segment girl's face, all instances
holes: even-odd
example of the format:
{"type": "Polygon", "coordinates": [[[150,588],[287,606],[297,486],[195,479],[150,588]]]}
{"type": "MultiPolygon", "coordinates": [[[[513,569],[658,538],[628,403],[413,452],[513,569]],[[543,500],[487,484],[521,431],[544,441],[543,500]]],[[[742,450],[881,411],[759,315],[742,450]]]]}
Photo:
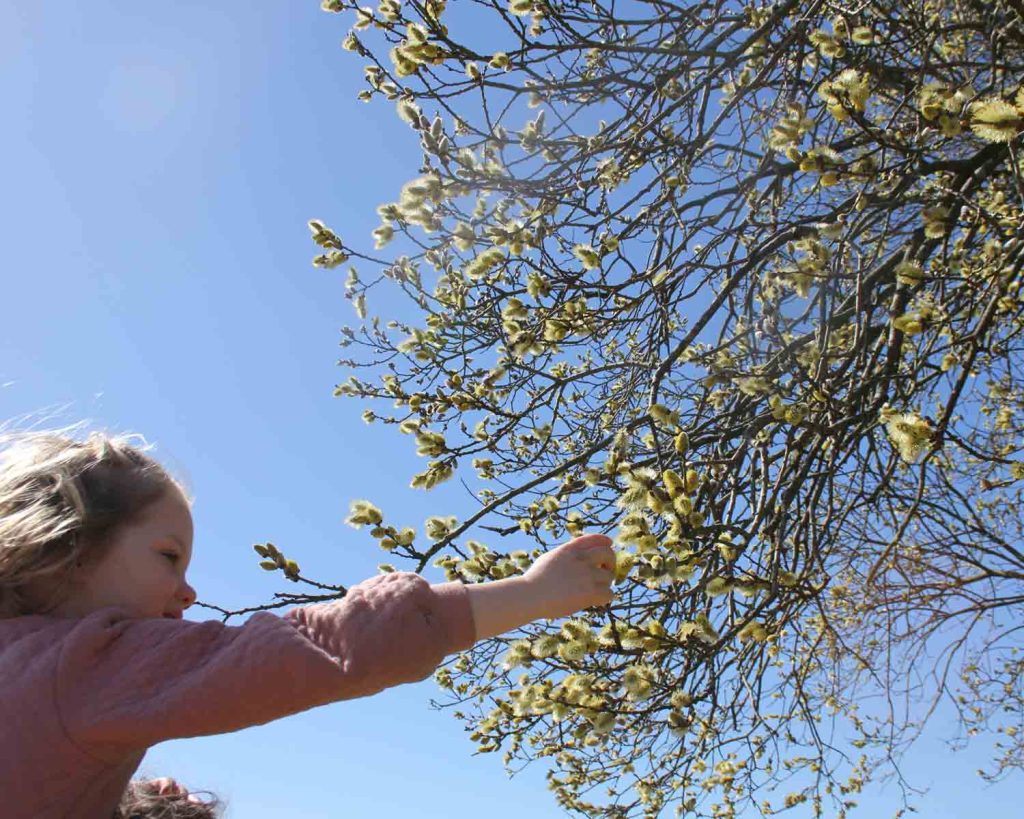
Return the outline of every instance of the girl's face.
{"type": "Polygon", "coordinates": [[[61,617],[79,617],[109,606],[121,606],[134,618],[173,617],[181,620],[183,611],[196,600],[196,592],[184,579],[192,554],[193,524],[189,505],[178,489],[172,488],[150,506],[136,523],[123,526],[115,536],[102,560],[91,566],[80,569],[81,575],[70,596],[48,613],[61,617]]]}

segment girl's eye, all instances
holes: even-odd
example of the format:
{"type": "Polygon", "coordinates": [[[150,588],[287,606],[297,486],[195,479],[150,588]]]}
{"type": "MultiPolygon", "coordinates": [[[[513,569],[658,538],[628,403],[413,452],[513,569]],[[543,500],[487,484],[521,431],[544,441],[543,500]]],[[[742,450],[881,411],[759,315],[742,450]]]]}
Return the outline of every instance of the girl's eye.
{"type": "Polygon", "coordinates": [[[178,557],[179,556],[175,553],[162,553],[166,556],[170,558],[172,563],[177,561],[178,557]]]}

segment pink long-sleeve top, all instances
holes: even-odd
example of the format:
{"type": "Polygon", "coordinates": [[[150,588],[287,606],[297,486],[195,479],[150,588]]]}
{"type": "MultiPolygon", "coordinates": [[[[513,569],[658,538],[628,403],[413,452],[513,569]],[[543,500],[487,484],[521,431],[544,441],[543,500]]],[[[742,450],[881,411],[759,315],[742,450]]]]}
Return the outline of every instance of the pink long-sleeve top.
{"type": "Polygon", "coordinates": [[[396,685],[428,678],[447,655],[472,647],[476,634],[466,587],[458,582],[432,584],[410,571],[378,575],[350,588],[342,600],[297,607],[282,615],[258,611],[241,625],[152,618],[130,618],[120,607],[107,607],[73,620],[38,614],[0,620],[0,811],[5,819],[109,819],[149,747],[165,740],[232,732],[336,701],[369,695],[396,685]]]}

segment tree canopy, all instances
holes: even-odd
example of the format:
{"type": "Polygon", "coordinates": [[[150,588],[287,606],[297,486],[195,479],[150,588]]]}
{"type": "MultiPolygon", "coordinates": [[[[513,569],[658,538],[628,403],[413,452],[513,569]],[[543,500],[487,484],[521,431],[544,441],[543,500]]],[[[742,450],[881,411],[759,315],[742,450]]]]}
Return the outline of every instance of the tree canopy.
{"type": "MultiPolygon", "coordinates": [[[[410,486],[427,491],[459,475],[479,508],[464,520],[438,512],[419,533],[364,498],[353,503],[351,516],[403,570],[443,569],[449,579],[473,583],[520,574],[545,548],[585,531],[609,532],[618,548],[616,599],[610,606],[480,643],[436,673],[481,752],[503,752],[506,766],[549,757],[549,783],[561,807],[594,817],[767,815],[807,802],[815,814],[845,817],[866,780],[891,770],[925,723],[912,717],[946,698],[957,706],[964,736],[984,733],[995,742],[989,779],[1024,766],[1024,665],[1018,628],[1024,588],[1020,508],[1024,470],[1021,372],[1024,245],[1024,4],[1019,0],[791,0],[764,5],[718,2],[383,1],[376,7],[326,0],[322,7],[350,26],[342,46],[362,59],[367,103],[392,105],[423,151],[400,192],[383,191],[373,249],[318,220],[309,222],[323,269],[351,265],[345,289],[363,325],[344,329],[343,345],[361,351],[335,394],[366,402],[365,421],[397,425],[427,461],[410,486]],[[376,287],[404,290],[414,319],[367,317],[376,287]]],[[[298,580],[298,564],[264,545],[265,565],[298,580]]]]}

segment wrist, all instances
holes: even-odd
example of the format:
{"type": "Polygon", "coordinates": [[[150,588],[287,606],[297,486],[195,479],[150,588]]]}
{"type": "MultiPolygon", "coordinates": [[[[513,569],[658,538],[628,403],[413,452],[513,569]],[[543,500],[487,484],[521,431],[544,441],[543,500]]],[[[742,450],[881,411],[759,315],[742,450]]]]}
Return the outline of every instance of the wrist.
{"type": "Polygon", "coordinates": [[[533,583],[524,576],[515,576],[479,584],[466,585],[478,641],[503,634],[546,616],[543,610],[542,602],[533,583]]]}

